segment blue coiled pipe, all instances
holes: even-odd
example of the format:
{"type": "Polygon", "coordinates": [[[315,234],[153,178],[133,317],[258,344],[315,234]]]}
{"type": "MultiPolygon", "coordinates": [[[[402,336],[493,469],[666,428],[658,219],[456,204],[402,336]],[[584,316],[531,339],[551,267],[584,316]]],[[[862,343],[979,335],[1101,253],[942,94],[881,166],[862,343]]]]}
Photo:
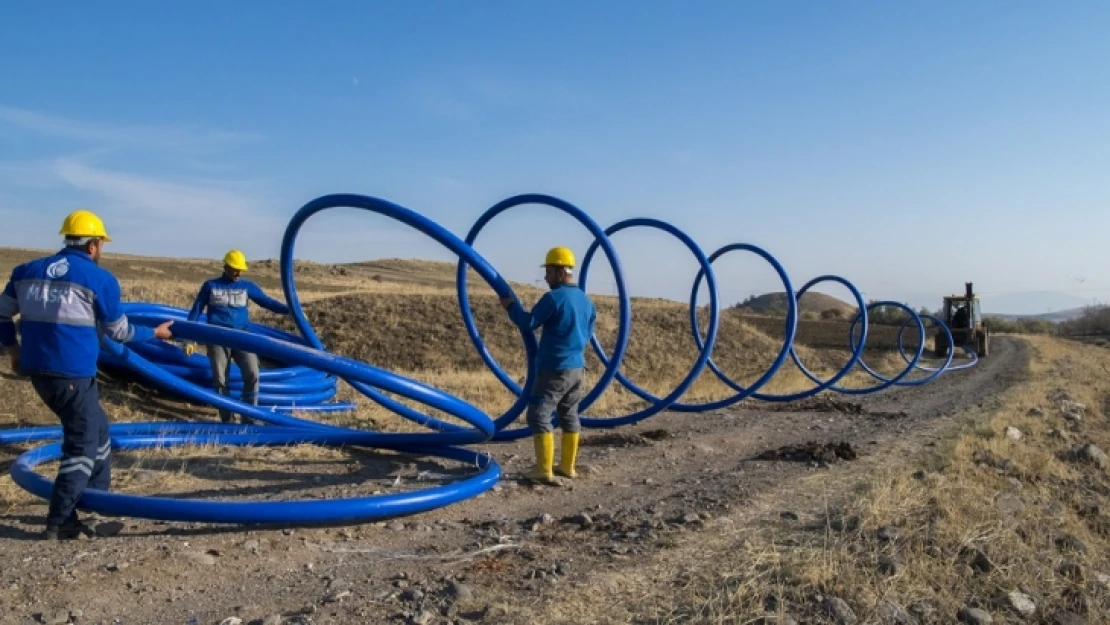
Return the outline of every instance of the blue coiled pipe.
{"type": "MultiPolygon", "coordinates": [[[[603,230],[585,211],[561,199],[541,194],[522,194],[499,202],[482,214],[463,240],[416,212],[378,198],[352,194],[332,194],[308,202],[290,219],[281,246],[282,289],[301,337],[256,324],[241,332],[185,321],[186,311],[158,304],[128,303],[125,311],[136,324],[153,325],[173,318],[176,338],[246,350],[288,365],[261,371],[261,406],[250,406],[213,392],[206,359],[197,355],[187,359],[178,347],[156,341],[129,347],[109,342],[100,354],[101,363],[125,371],[166,392],[236,412],[268,424],[264,427],[206,424],[141,423],[113,424],[110,429],[114,447],[123,450],[195,444],[260,445],[314,444],[329,445],[364,445],[437,456],[474,464],[481,472],[459,483],[412,493],[331,501],[283,502],[204,502],[87,491],[80,505],[103,513],[170,520],[236,523],[353,521],[420,512],[473,496],[495,485],[501,471],[491,457],[457,447],[489,440],[508,440],[528,435],[527,427],[509,428],[523,412],[535,380],[536,339],[532,332],[520,330],[528,365],[523,387],[517,384],[487,351],[471,313],[466,285],[468,267],[474,268],[499,296],[519,302],[506,281],[472,248],[480,232],[497,214],[524,204],[538,204],[558,209],[581,223],[595,237],[580,266],[580,285],[585,288],[590,263],[599,248],[603,251],[616,279],[619,308],[617,338],[610,356],[593,336],[590,344],[606,369],[580,404],[585,412],[615,380],[649,404],[646,409],[624,416],[582,417],[584,428],[605,428],[639,422],[663,410],[698,412],[720,409],[747,398],[775,402],[800,400],[827,390],[848,394],[868,394],[894,386],[922,385],[946,372],[974,366],[978,356],[966,345],[971,362],[953,367],[953,348],[943,366],[929,367],[919,364],[924,351],[926,319],[941,329],[954,349],[951,332],[936,317],[918,314],[898,302],[865,303],[859,290],[842,276],[817,276],[795,291],[784,266],[767,251],[744,242],[728,245],[707,256],[690,237],[672,224],[655,219],[628,219],[603,230]],[[327,353],[303,311],[294,280],[293,261],[296,238],[306,220],[321,211],[343,207],[365,210],[408,224],[458,255],[457,284],[460,311],[468,334],[486,366],[518,398],[504,414],[492,418],[468,403],[413,380],[327,353]],[[608,237],[635,226],[662,230],[680,240],[700,263],[690,296],[690,325],[699,356],[682,382],[663,398],[647,392],[620,373],[632,326],[631,304],[619,258],[608,237]],[[787,299],[783,345],[774,361],[756,381],[745,387],[730,379],[712,360],[720,316],[717,285],[711,263],[733,250],[753,253],[769,263],[780,277],[787,299]],[[842,368],[824,381],[802,364],[795,349],[799,297],[823,281],[841,284],[851,292],[860,310],[850,325],[847,341],[851,354],[842,368]],[[377,403],[432,431],[409,433],[364,432],[293,416],[287,412],[325,412],[350,409],[353,404],[330,402],[340,378],[377,403]],[[898,349],[907,367],[893,377],[879,374],[863,361],[868,332],[868,310],[877,306],[895,306],[908,314],[898,333],[898,349]],[[725,399],[697,404],[679,402],[705,368],[736,392],[725,399]],[[781,395],[758,392],[785,364],[788,357],[815,385],[807,390],[781,395]],[[409,407],[385,393],[416,400],[459,419],[465,425],[449,422],[409,407]],[[879,382],[867,388],[846,388],[837,384],[857,366],[879,382]],[[698,324],[697,296],[704,280],[709,292],[708,327],[703,337],[698,324]],[[903,339],[907,327],[917,326],[918,349],[907,355],[903,339]],[[914,370],[928,373],[925,378],[909,378],[914,370]]],[[[26,453],[11,468],[15,481],[38,496],[49,497],[51,482],[34,472],[33,466],[58,458],[61,449],[55,443],[26,453]]],[[[55,440],[62,434],[57,426],[0,431],[0,444],[55,440]]],[[[241,377],[235,369],[229,379],[232,390],[241,389],[241,377]]]]}
{"type": "MultiPolygon", "coordinates": [[[[264,368],[260,371],[258,400],[259,406],[283,412],[306,412],[319,413],[352,411],[356,405],[352,402],[331,402],[337,392],[337,379],[308,367],[286,367],[264,368]]],[[[208,358],[201,354],[186,356],[179,346],[160,341],[130,344],[131,350],[168,373],[208,389],[215,389],[208,358]]],[[[160,304],[125,302],[122,307],[129,319],[140,325],[156,325],[166,320],[183,321],[188,317],[188,310],[160,304]]],[[[305,344],[304,340],[294,334],[252,322],[249,326],[250,332],[295,343],[305,344]]],[[[99,364],[104,367],[127,372],[127,367],[111,349],[104,347],[100,351],[99,364]]],[[[232,396],[238,397],[242,390],[242,378],[238,366],[231,362],[227,385],[232,396]]],[[[206,314],[201,314],[199,321],[206,322],[206,314]]]]}

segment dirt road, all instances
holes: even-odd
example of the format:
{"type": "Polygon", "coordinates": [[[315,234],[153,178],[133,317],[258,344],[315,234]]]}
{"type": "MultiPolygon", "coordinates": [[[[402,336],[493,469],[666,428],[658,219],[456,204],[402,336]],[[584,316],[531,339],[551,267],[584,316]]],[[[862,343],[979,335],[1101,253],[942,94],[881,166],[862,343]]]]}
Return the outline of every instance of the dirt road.
{"type": "MultiPolygon", "coordinates": [[[[910,455],[935,439],[934,425],[964,408],[983,404],[1021,378],[1030,354],[1025,342],[999,337],[990,356],[972,370],[948,374],[927,386],[899,389],[857,399],[845,395],[785,407],[756,403],[705,415],[662,414],[638,426],[583,434],[580,459],[583,476],[561,488],[520,485],[512,477],[529,468],[531,441],[483,446],[500,460],[507,477],[493,492],[439,511],[380,523],[328,528],[251,528],[158,523],[132,519],[106,520],[101,528],[116,535],[59,545],[37,541],[45,506],[31,505],[8,510],[0,525],[5,565],[0,572],[0,621],[7,623],[217,623],[233,617],[244,623],[529,622],[528,612],[568,591],[615,578],[605,574],[632,569],[685,538],[711,530],[709,521],[740,511],[755,496],[814,471],[844,471],[854,458],[896,449],[910,455]]],[[[275,452],[268,472],[238,476],[263,486],[251,489],[251,497],[319,497],[418,487],[420,471],[462,474],[468,469],[352,451],[343,463],[293,462],[275,452]]],[[[233,473],[175,467],[210,479],[226,496],[243,495],[233,473]]],[[[137,484],[122,453],[118,475],[129,485],[137,484]]],[[[11,461],[13,450],[1,450],[0,461],[11,461]]],[[[790,501],[783,501],[783,515],[790,515],[790,501]]]]}

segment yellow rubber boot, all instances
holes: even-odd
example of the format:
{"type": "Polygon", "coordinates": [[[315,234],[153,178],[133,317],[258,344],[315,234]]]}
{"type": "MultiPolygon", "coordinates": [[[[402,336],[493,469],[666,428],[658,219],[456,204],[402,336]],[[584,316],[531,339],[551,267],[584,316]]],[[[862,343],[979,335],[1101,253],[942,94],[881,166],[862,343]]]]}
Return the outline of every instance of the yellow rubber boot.
{"type": "Polygon", "coordinates": [[[578,448],[579,436],[578,432],[563,432],[561,444],[561,460],[559,466],[555,468],[555,472],[562,476],[569,478],[576,478],[575,463],[578,448]]]}
{"type": "Polygon", "coordinates": [[[555,483],[552,467],[554,458],[554,434],[550,432],[533,435],[536,459],[534,466],[525,476],[528,480],[549,484],[555,483]]]}

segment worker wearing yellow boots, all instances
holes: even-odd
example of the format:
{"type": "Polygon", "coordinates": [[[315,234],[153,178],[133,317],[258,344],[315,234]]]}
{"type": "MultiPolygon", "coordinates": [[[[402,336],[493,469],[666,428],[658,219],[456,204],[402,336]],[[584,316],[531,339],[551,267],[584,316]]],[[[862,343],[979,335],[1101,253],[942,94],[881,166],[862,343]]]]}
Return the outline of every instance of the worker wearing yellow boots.
{"type": "Polygon", "coordinates": [[[520,307],[512,308],[513,299],[507,298],[500,300],[515,324],[530,331],[543,327],[536,360],[537,376],[527,409],[527,421],[533,435],[536,458],[535,466],[525,475],[528,480],[548,484],[555,484],[555,473],[568,478],[574,478],[580,426],[577,407],[584,393],[585,348],[594,330],[596,311],[592,301],[573,280],[574,254],[566,247],[555,247],[548,252],[544,263],[545,279],[550,289],[529,313],[520,307]],[[554,468],[554,435],[552,421],[553,413],[558,414],[562,435],[560,464],[554,468]]]}

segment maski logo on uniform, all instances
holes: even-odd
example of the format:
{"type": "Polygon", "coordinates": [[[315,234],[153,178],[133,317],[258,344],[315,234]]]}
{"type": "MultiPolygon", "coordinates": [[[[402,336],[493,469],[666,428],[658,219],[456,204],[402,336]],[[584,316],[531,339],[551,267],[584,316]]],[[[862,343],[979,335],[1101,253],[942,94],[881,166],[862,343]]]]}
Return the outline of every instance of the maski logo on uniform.
{"type": "Polygon", "coordinates": [[[52,279],[61,278],[67,274],[69,267],[68,260],[64,258],[49,265],[46,271],[47,275],[52,279]]]}

